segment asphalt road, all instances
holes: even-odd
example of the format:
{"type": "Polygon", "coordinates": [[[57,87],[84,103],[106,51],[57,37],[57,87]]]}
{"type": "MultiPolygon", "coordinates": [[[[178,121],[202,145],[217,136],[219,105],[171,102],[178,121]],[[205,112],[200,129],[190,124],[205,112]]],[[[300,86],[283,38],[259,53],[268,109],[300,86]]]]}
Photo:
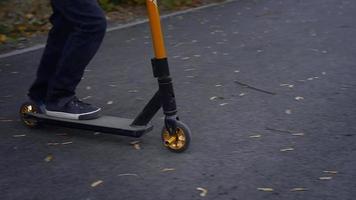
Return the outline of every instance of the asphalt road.
{"type": "MultiPolygon", "coordinates": [[[[17,112],[20,104],[26,100],[26,92],[33,79],[42,51],[37,51],[0,59],[0,128],[0,200],[65,200],[125,200],[129,199],[146,200],[191,200],[195,199],[234,200],[243,199],[252,200],[285,199],[352,200],[356,194],[356,88],[356,40],[356,1],[346,0],[240,0],[169,18],[163,21],[169,57],[181,119],[191,127],[193,138],[190,149],[182,154],[174,154],[164,148],[160,140],[160,131],[163,124],[161,111],[152,122],[156,129],[139,139],[139,150],[130,144],[135,139],[118,136],[54,127],[30,130],[20,123],[17,112]],[[92,188],[93,183],[99,184],[92,188]]],[[[78,89],[78,96],[103,107],[106,114],[127,117],[134,117],[158,87],[153,78],[149,59],[153,56],[149,31],[147,23],[108,33],[100,51],[90,65],[78,89]]]]}

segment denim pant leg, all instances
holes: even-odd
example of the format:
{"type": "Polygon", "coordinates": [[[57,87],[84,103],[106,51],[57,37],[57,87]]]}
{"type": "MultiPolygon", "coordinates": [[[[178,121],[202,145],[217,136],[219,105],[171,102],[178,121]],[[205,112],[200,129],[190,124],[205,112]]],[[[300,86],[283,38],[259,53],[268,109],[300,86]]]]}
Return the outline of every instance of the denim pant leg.
{"type": "Polygon", "coordinates": [[[73,29],[65,43],[63,51],[60,60],[58,61],[56,73],[50,82],[47,94],[47,102],[50,104],[59,104],[60,106],[65,104],[75,96],[75,90],[83,75],[85,68],[96,53],[102,41],[106,31],[106,19],[104,13],[98,4],[97,0],[52,0],[54,7],[73,25],[73,29]]]}
{"type": "Polygon", "coordinates": [[[36,101],[44,101],[47,95],[48,86],[49,82],[52,78],[56,72],[57,66],[62,54],[64,46],[68,38],[69,34],[72,30],[72,26],[63,16],[60,12],[52,6],[53,10],[53,13],[50,19],[52,26],[51,30],[49,32],[46,46],[40,62],[40,64],[37,70],[37,74],[36,78],[34,82],[31,86],[29,90],[28,96],[32,99],[36,101]]]}

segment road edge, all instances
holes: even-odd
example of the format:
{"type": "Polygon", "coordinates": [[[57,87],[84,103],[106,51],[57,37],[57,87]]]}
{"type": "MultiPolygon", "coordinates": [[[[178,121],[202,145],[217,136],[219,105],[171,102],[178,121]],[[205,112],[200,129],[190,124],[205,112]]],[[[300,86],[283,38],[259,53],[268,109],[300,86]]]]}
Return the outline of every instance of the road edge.
{"type": "MultiPolygon", "coordinates": [[[[178,11],[171,13],[160,16],[162,20],[168,18],[193,12],[212,7],[218,6],[235,1],[237,0],[226,0],[222,2],[212,3],[205,5],[180,11],[178,11]]],[[[18,50],[14,50],[7,53],[0,54],[0,59],[6,58],[18,55],[23,54],[42,49],[45,47],[45,44],[36,44],[36,45],[22,49],[18,50]]],[[[149,21],[146,19],[142,19],[144,20],[139,20],[125,24],[116,25],[107,29],[106,32],[110,32],[119,30],[131,27],[142,24],[146,23],[149,21]]]]}

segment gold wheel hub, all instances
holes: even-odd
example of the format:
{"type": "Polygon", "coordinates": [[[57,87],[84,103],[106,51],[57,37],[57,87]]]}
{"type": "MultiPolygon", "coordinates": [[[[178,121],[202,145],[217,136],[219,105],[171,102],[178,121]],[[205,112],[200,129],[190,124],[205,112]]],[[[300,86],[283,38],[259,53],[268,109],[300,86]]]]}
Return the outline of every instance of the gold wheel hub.
{"type": "Polygon", "coordinates": [[[28,113],[37,113],[37,111],[35,107],[31,105],[26,105],[22,107],[20,113],[21,111],[22,118],[25,124],[29,126],[34,126],[36,125],[36,121],[28,119],[27,120],[25,114],[28,113]]]}
{"type": "Polygon", "coordinates": [[[174,135],[170,135],[168,131],[165,129],[163,134],[163,138],[165,146],[166,146],[172,149],[177,150],[178,150],[184,147],[186,143],[186,138],[184,132],[181,128],[177,128],[177,130],[175,134],[174,135]]]}

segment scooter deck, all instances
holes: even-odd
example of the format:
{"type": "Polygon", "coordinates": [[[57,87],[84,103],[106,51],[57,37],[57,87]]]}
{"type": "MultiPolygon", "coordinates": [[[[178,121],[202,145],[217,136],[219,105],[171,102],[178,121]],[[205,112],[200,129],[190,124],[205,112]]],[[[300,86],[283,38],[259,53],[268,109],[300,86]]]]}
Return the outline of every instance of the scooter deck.
{"type": "Polygon", "coordinates": [[[44,114],[34,113],[26,113],[27,117],[31,118],[35,118],[37,120],[41,123],[64,126],[65,127],[88,130],[125,136],[134,137],[140,137],[144,134],[154,129],[152,125],[140,126],[133,126],[131,125],[133,121],[132,119],[121,118],[112,116],[102,116],[99,118],[91,120],[77,120],[65,119],[48,116],[44,114]]]}

